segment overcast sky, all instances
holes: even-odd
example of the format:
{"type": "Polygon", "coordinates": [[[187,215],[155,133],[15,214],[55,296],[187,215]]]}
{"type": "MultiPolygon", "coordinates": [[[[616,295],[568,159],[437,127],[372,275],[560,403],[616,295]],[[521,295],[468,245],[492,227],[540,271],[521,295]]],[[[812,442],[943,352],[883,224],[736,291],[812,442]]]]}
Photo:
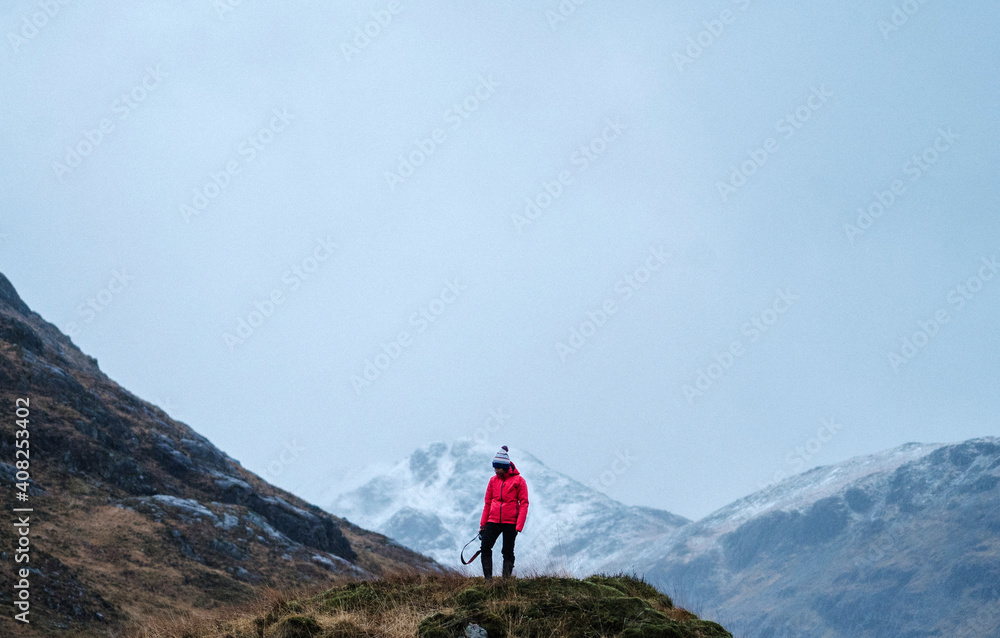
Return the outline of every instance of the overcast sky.
{"type": "Polygon", "coordinates": [[[525,451],[585,483],[602,474],[609,496],[697,518],[784,475],[914,441],[941,443],[997,433],[1000,287],[1000,179],[999,4],[985,0],[962,2],[753,2],[407,2],[81,2],[17,0],[0,14],[0,267],[30,306],[65,332],[123,387],[162,406],[263,477],[308,496],[431,441],[474,436],[525,451]]]}

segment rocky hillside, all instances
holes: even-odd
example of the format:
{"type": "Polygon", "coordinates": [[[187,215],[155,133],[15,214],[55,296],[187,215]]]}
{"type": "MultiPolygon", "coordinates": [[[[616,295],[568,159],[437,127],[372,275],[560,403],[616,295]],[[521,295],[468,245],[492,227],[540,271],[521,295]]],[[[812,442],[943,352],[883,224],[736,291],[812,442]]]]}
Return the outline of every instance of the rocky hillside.
{"type": "MultiPolygon", "coordinates": [[[[370,477],[362,486],[341,495],[310,495],[318,504],[367,528],[374,529],[450,567],[460,568],[459,551],[478,531],[486,484],[493,473],[491,463],[496,447],[462,440],[449,444],[441,442],[425,445],[387,470],[370,477]]],[[[647,546],[651,538],[663,542],[690,520],[653,508],[627,506],[548,467],[526,451],[511,448],[512,459],[527,482],[530,502],[528,517],[517,544],[517,569],[587,576],[601,570],[614,572],[628,569],[638,548],[647,546]]],[[[467,568],[468,573],[478,573],[478,564],[467,568]]]]}
{"type": "Polygon", "coordinates": [[[504,580],[496,579],[489,585],[481,579],[456,576],[411,576],[338,586],[312,597],[290,600],[280,596],[255,610],[219,624],[195,626],[188,624],[149,629],[138,634],[143,638],[208,638],[269,636],[291,638],[507,638],[522,636],[560,638],[733,638],[723,627],[674,606],[670,599],[642,580],[626,576],[593,576],[584,580],[550,577],[504,580]]]}
{"type": "Polygon", "coordinates": [[[908,445],[890,451],[812,470],[745,498],[682,530],[642,571],[667,591],[683,592],[683,600],[747,638],[911,638],[937,636],[964,638],[1000,638],[1000,438],[990,437],[952,445],[908,445]]]}
{"type": "Polygon", "coordinates": [[[133,620],[204,615],[221,606],[248,600],[261,586],[291,587],[375,576],[400,570],[440,572],[442,567],[382,536],[357,527],[264,482],[184,424],[118,386],[65,336],[26,306],[7,279],[0,276],[0,470],[7,506],[0,530],[0,606],[9,611],[0,616],[0,635],[49,635],[58,630],[102,635],[133,620]],[[14,622],[12,612],[16,568],[28,567],[31,625],[14,622]],[[30,563],[15,563],[17,536],[13,507],[30,507],[29,519],[30,563]],[[28,440],[30,484],[19,490],[15,453],[28,440]],[[16,412],[18,398],[30,402],[26,428],[19,427],[16,412]]]}

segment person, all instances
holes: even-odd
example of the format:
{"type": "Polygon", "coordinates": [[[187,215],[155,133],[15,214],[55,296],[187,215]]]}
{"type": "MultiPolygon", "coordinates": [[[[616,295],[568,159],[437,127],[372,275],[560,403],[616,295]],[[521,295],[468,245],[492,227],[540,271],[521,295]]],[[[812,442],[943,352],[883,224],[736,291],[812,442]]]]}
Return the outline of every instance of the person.
{"type": "Polygon", "coordinates": [[[503,446],[491,463],[496,474],[490,478],[485,495],[485,502],[480,524],[481,548],[481,559],[484,578],[488,580],[492,579],[492,550],[499,536],[503,536],[501,553],[503,558],[502,576],[506,578],[512,575],[515,558],[514,549],[516,535],[522,531],[526,520],[529,502],[526,482],[509,458],[508,446],[503,446]]]}

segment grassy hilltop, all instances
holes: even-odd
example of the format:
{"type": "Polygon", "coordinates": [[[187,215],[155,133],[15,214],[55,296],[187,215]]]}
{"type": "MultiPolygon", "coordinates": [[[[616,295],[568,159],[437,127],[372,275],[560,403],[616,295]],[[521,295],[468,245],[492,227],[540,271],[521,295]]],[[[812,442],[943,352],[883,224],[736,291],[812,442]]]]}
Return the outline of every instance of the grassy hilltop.
{"type": "Polygon", "coordinates": [[[628,576],[592,576],[583,580],[545,576],[505,581],[498,578],[488,585],[483,579],[451,575],[407,575],[372,581],[355,582],[335,587],[313,596],[291,599],[276,593],[243,612],[209,624],[141,628],[132,634],[137,638],[429,638],[480,636],[471,625],[480,626],[489,638],[522,637],[589,638],[732,638],[730,633],[714,622],[704,621],[673,604],[671,599],[640,579],[628,576]]]}

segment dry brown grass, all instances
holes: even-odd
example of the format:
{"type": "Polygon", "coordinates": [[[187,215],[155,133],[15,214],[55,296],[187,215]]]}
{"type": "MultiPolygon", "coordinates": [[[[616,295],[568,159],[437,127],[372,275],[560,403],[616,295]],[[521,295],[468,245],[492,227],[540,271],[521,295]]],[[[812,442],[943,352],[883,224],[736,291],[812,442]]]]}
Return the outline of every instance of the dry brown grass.
{"type": "MultiPolygon", "coordinates": [[[[267,631],[277,620],[301,612],[311,614],[322,628],[331,632],[337,627],[349,623],[373,638],[411,638],[417,635],[417,627],[432,609],[439,609],[443,601],[466,586],[469,579],[458,575],[433,576],[434,594],[421,601],[393,601],[390,596],[368,608],[336,611],[323,611],[321,602],[323,594],[330,589],[313,587],[297,588],[262,588],[254,599],[244,604],[197,617],[192,615],[164,614],[153,619],[131,622],[123,632],[115,634],[115,638],[213,638],[228,636],[235,638],[269,636],[281,632],[267,631]]],[[[397,587],[404,588],[430,579],[417,573],[408,571],[396,571],[377,581],[388,591],[397,587]]],[[[345,578],[343,584],[366,582],[345,578]]]]}
{"type": "Polygon", "coordinates": [[[434,576],[397,572],[375,581],[352,581],[326,591],[279,589],[268,589],[253,601],[206,621],[186,618],[134,625],[120,638],[414,638],[422,622],[440,612],[447,622],[450,613],[461,617],[473,607],[509,637],[523,635],[527,627],[544,629],[544,636],[616,636],[622,629],[622,624],[639,627],[646,623],[666,622],[664,615],[684,630],[684,636],[726,636],[702,625],[693,614],[677,608],[639,579],[612,576],[593,583],[542,575],[518,579],[486,581],[455,574],[434,576]],[[614,608],[636,606],[637,597],[646,601],[646,607],[624,613],[614,608]],[[594,613],[607,613],[604,629],[593,626],[594,613]],[[538,603],[551,611],[539,618],[538,603]],[[581,621],[593,625],[581,634],[581,621]],[[615,579],[614,588],[623,587],[622,593],[606,584],[615,579]]]}
{"type": "MultiPolygon", "coordinates": [[[[198,613],[186,612],[182,614],[167,611],[139,620],[131,620],[122,630],[111,634],[116,638],[190,638],[200,636],[225,635],[218,632],[229,627],[240,627],[249,631],[253,630],[253,620],[258,617],[266,616],[270,611],[286,608],[290,602],[299,598],[312,597],[325,588],[312,587],[294,588],[263,587],[257,590],[256,595],[244,603],[215,610],[198,613]]],[[[244,635],[256,635],[251,632],[244,635]]]]}

